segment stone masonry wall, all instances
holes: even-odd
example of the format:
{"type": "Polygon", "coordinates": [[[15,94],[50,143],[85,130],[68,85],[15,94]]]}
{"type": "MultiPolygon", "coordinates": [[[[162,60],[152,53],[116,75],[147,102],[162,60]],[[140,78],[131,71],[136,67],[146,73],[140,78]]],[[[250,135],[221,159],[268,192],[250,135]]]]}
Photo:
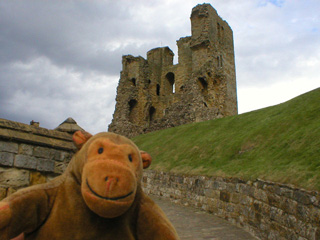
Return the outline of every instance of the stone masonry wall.
{"type": "Polygon", "coordinates": [[[2,119],[0,119],[0,200],[21,188],[40,183],[43,183],[60,174],[64,171],[75,150],[72,140],[72,135],[65,132],[61,132],[15,122],[2,119]]]}
{"type": "Polygon", "coordinates": [[[144,190],[147,194],[151,194],[169,198],[177,203],[197,207],[223,218],[249,231],[261,239],[306,240],[320,240],[320,192],[308,191],[290,186],[261,180],[251,181],[245,181],[235,178],[208,177],[200,176],[189,176],[160,172],[149,170],[144,172],[143,183],[144,190]]]}
{"type": "Polygon", "coordinates": [[[191,22],[191,36],[181,38],[177,41],[178,51],[178,64],[173,64],[174,53],[167,47],[154,48],[147,52],[147,59],[130,55],[122,56],[122,70],[117,90],[116,105],[112,122],[109,126],[109,131],[130,137],[149,132],[193,122],[199,122],[237,114],[237,99],[233,36],[232,30],[226,21],[222,19],[210,4],[201,4],[193,8],[190,18],[191,22]]]}

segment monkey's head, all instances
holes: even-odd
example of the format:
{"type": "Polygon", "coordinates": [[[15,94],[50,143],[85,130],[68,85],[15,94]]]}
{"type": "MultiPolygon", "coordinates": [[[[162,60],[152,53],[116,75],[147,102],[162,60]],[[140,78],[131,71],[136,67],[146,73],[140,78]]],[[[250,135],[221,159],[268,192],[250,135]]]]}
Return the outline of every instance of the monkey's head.
{"type": "Polygon", "coordinates": [[[81,185],[81,191],[83,199],[89,208],[98,215],[105,218],[112,218],[120,216],[127,211],[134,202],[137,190],[140,185],[142,174],[142,169],[148,167],[151,163],[151,156],[145,152],[140,151],[134,143],[125,137],[112,133],[100,133],[93,136],[86,132],[77,131],[73,136],[73,141],[79,150],[72,159],[71,168],[81,185]]]}

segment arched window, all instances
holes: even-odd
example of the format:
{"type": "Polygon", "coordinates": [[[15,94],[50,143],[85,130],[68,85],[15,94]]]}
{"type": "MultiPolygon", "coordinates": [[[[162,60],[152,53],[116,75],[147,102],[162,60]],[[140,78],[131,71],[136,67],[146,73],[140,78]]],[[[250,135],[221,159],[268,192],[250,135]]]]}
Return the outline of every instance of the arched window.
{"type": "Polygon", "coordinates": [[[202,90],[206,90],[208,86],[208,84],[206,80],[204,78],[200,77],[199,79],[198,77],[198,80],[200,84],[202,90]]]}
{"type": "Polygon", "coordinates": [[[157,86],[156,93],[158,97],[160,94],[160,85],[158,83],[157,86]]]}
{"type": "Polygon", "coordinates": [[[174,73],[170,72],[166,74],[166,79],[168,80],[170,88],[171,93],[174,93],[175,91],[175,78],[174,73]]]}
{"type": "Polygon", "coordinates": [[[222,55],[218,56],[217,57],[217,65],[218,67],[222,67],[223,65],[223,60],[222,55]]]}
{"type": "Polygon", "coordinates": [[[131,81],[134,87],[135,85],[136,87],[136,79],[134,78],[132,78],[131,81]]]}
{"type": "Polygon", "coordinates": [[[150,122],[154,120],[154,117],[156,110],[152,105],[149,110],[149,120],[150,122]]]}
{"type": "Polygon", "coordinates": [[[136,111],[137,101],[134,99],[132,99],[128,102],[129,106],[129,120],[130,122],[134,122],[135,120],[136,111]]]}

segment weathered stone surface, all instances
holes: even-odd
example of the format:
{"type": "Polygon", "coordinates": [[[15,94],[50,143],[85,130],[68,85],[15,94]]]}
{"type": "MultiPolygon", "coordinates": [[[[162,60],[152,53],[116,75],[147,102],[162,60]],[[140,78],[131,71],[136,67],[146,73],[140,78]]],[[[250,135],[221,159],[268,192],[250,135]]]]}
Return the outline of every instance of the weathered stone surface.
{"type": "MultiPolygon", "coordinates": [[[[76,149],[72,141],[72,135],[65,133],[57,131],[45,129],[16,122],[3,119],[0,119],[0,137],[1,141],[8,140],[9,143],[17,141],[20,142],[36,145],[46,146],[59,149],[63,149],[68,151],[76,149]]],[[[16,146],[15,153],[18,153],[18,146],[16,146]]]]}
{"type": "Polygon", "coordinates": [[[214,8],[209,4],[202,4],[193,8],[191,15],[191,37],[180,38],[177,42],[178,47],[179,63],[173,64],[173,52],[167,47],[161,47],[150,50],[147,54],[147,59],[127,55],[122,57],[122,71],[117,91],[116,106],[112,122],[109,126],[109,131],[114,132],[130,137],[143,133],[176,126],[192,122],[198,122],[237,114],[237,98],[233,39],[233,32],[227,22],[221,19],[214,8]]]}
{"type": "Polygon", "coordinates": [[[13,166],[14,160],[14,155],[13,153],[5,152],[0,152],[0,165],[5,166],[13,166]]]}
{"type": "Polygon", "coordinates": [[[51,159],[53,159],[53,157],[51,153],[51,149],[43,147],[40,147],[38,146],[34,148],[34,156],[37,157],[51,159]]]}
{"type": "Polygon", "coordinates": [[[24,144],[20,144],[19,149],[19,154],[26,155],[27,155],[31,156],[33,153],[33,147],[32,145],[24,144]]]}
{"type": "Polygon", "coordinates": [[[220,200],[224,201],[225,202],[230,202],[230,193],[226,191],[221,191],[220,194],[220,200]]]}
{"type": "Polygon", "coordinates": [[[66,152],[62,151],[61,153],[60,151],[60,157],[57,159],[55,160],[59,161],[70,162],[72,156],[73,155],[68,152],[66,152]]]}
{"type": "MultiPolygon", "coordinates": [[[[44,136],[50,138],[64,140],[71,142],[72,137],[70,134],[52,130],[50,130],[43,128],[29,125],[21,123],[0,118],[0,128],[4,130],[7,129],[14,130],[14,131],[27,133],[27,135],[20,135],[23,136],[27,136],[31,134],[31,135],[44,136]]],[[[6,135],[5,133],[4,135],[0,134],[1,136],[5,137],[6,135]]],[[[19,139],[18,135],[15,139],[19,139]]],[[[40,140],[43,138],[39,138],[40,140]]],[[[23,140],[24,138],[20,139],[23,140]]],[[[40,141],[35,141],[38,142],[40,141]]]]}
{"type": "Polygon", "coordinates": [[[253,195],[255,199],[260,200],[264,202],[267,202],[268,201],[268,197],[266,192],[260,189],[256,189],[255,188],[254,193],[253,195]]]}
{"type": "Polygon", "coordinates": [[[72,134],[77,131],[83,131],[83,129],[79,126],[78,126],[76,121],[73,119],[69,117],[70,118],[68,118],[56,128],[55,129],[55,130],[63,132],[66,132],[72,134]]]}
{"type": "Polygon", "coordinates": [[[18,153],[18,144],[16,143],[10,142],[0,141],[0,151],[3,152],[18,153]]]}
{"type": "Polygon", "coordinates": [[[43,158],[39,158],[37,164],[37,170],[39,171],[50,172],[54,172],[55,166],[55,161],[43,158]]]}
{"type": "Polygon", "coordinates": [[[37,167],[37,158],[33,157],[34,156],[22,155],[16,155],[14,163],[14,166],[19,168],[32,169],[36,169],[37,167]]]}
{"type": "Polygon", "coordinates": [[[309,196],[309,195],[306,194],[300,190],[296,190],[295,192],[294,190],[293,197],[296,201],[301,203],[304,204],[311,204],[311,200],[309,196]]]}
{"type": "Polygon", "coordinates": [[[4,186],[15,187],[24,187],[29,185],[29,171],[12,168],[0,168],[0,185],[4,186]]]}
{"type": "Polygon", "coordinates": [[[47,180],[46,176],[39,172],[30,172],[30,185],[33,185],[45,183],[47,182],[47,180]]]}
{"type": "Polygon", "coordinates": [[[156,172],[150,170],[144,172],[143,182],[143,186],[146,192],[156,195],[163,196],[173,199],[177,203],[192,206],[203,209],[242,227],[253,233],[261,239],[292,240],[315,240],[319,239],[320,230],[320,209],[317,205],[319,194],[318,192],[310,192],[292,187],[288,185],[273,183],[261,180],[244,182],[243,180],[217,177],[187,176],[169,173],[156,172]]]}

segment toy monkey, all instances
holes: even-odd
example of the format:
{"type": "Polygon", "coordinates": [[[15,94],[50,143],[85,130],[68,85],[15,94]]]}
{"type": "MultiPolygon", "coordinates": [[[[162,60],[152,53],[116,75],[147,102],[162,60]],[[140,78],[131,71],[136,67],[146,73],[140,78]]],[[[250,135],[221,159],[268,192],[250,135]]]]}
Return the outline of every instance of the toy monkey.
{"type": "Polygon", "coordinates": [[[112,133],[100,133],[93,136],[85,131],[78,131],[73,136],[73,140],[78,150],[71,160],[65,172],[60,176],[47,183],[33,186],[18,191],[0,202],[0,240],[7,240],[17,237],[23,240],[23,232],[25,239],[58,240],[67,240],[71,239],[78,240],[127,240],[131,239],[150,240],[166,239],[171,240],[179,238],[174,228],[161,209],[143,192],[141,187],[142,169],[148,167],[151,162],[151,156],[145,152],[141,152],[133,142],[122,136],[112,133]]]}

